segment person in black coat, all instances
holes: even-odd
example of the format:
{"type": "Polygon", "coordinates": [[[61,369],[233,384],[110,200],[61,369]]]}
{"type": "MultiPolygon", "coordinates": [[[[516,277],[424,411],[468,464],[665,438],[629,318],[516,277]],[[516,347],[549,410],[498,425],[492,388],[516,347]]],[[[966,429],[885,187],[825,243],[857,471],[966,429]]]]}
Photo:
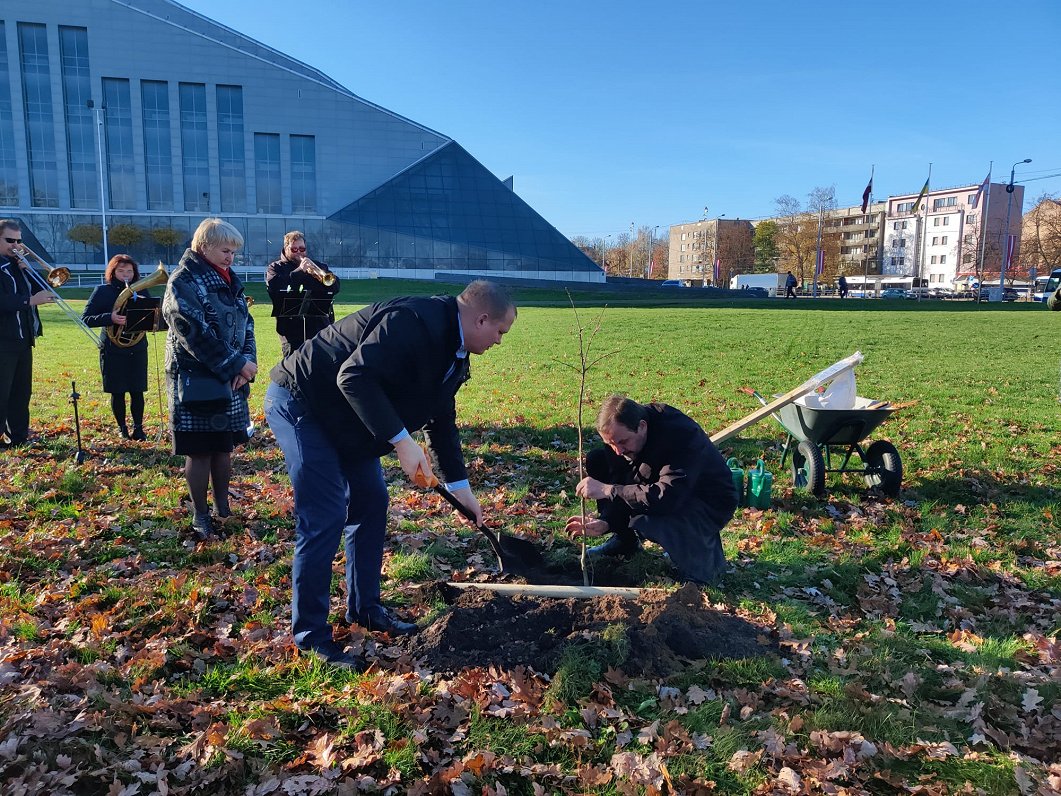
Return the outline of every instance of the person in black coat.
{"type": "MultiPolygon", "coordinates": [[[[148,365],[146,334],[133,345],[127,347],[117,346],[104,332],[101,336],[100,363],[104,392],[111,395],[111,408],[121,437],[142,441],[147,439],[143,428],[148,365]],[[132,415],[133,429],[131,435],[127,423],[126,393],[129,395],[129,409],[132,415]]],[[[90,296],[81,318],[88,327],[125,327],[127,316],[116,313],[114,309],[120,294],[125,287],[140,280],[138,265],[129,255],[119,254],[111,258],[105,270],[104,283],[95,288],[90,296]]],[[[145,292],[134,294],[138,298],[151,297],[145,292]]]]}
{"type": "Polygon", "coordinates": [[[29,434],[29,408],[32,391],[32,364],[35,339],[43,332],[37,306],[54,301],[54,296],[24,272],[27,267],[15,255],[22,243],[21,228],[16,220],[0,219],[0,447],[20,446],[26,442],[29,434]]]}
{"type": "Polygon", "coordinates": [[[422,428],[448,489],[482,522],[482,510],[469,485],[456,424],[455,393],[469,377],[469,354],[482,354],[501,341],[516,319],[516,308],[507,293],[496,284],[477,279],[458,296],[406,297],[371,305],[328,326],[273,368],[265,400],[265,416],[282,450],[294,492],[296,538],[292,567],[292,629],[297,646],[339,666],[358,667],[364,663],[335,643],[328,617],[332,566],[340,541],[345,542],[347,600],[346,619],[370,630],[398,634],[414,632],[416,625],[394,618],[381,604],[380,585],[389,497],[379,457],[393,451],[407,477],[421,487],[436,484],[429,458],[409,433],[422,428]]]}
{"type": "Polygon", "coordinates": [[[641,537],[662,545],[683,578],[700,583],[713,582],[726,568],[720,533],[737,509],[739,498],[728,465],[698,423],[674,407],[655,403],[644,405],[620,395],[611,395],[603,404],[595,424],[606,448],[591,451],[586,458],[586,475],[575,488],[578,496],[596,500],[599,517],[584,522],[580,516],[568,518],[567,531],[595,537],[611,532],[611,539],[587,551],[592,556],[630,556],[639,549],[641,537]]]}
{"type": "Polygon", "coordinates": [[[285,234],[281,257],[267,266],[266,286],[271,299],[283,356],[287,356],[325,327],[334,322],[333,300],[340,290],[340,279],[329,271],[327,264],[308,259],[306,241],[302,232],[294,230],[285,234]],[[314,265],[327,276],[327,285],[312,273],[314,265]]]}

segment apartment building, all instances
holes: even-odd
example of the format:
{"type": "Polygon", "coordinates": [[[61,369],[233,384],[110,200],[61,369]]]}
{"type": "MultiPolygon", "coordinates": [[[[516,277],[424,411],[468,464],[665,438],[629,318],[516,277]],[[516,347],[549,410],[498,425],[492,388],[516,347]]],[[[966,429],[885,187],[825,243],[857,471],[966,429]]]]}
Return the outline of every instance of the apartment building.
{"type": "Polygon", "coordinates": [[[754,262],[753,225],[747,220],[717,218],[679,224],[670,226],[668,278],[696,284],[728,285],[731,276],[750,271],[754,262]],[[717,260],[719,273],[716,281],[714,264],[717,260]]]}
{"type": "Polygon", "coordinates": [[[1006,249],[1006,224],[1009,220],[1009,235],[1013,236],[1013,262],[1019,253],[1024,186],[1014,185],[1012,194],[1007,193],[1007,184],[991,183],[989,191],[979,192],[979,183],[929,191],[916,212],[914,206],[918,193],[889,197],[884,228],[883,274],[919,279],[928,287],[951,287],[957,284],[998,280],[1003,256],[1006,249]]]}

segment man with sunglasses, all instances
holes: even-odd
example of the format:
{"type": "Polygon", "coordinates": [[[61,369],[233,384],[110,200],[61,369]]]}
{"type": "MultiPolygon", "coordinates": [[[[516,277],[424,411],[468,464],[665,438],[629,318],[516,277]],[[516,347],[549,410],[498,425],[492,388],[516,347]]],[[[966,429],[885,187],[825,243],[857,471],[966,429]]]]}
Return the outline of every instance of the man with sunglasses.
{"type": "Polygon", "coordinates": [[[42,330],[37,306],[53,301],[53,295],[24,272],[27,267],[16,255],[22,244],[21,228],[17,221],[0,218],[0,447],[6,448],[25,444],[29,433],[29,409],[32,387],[32,353],[36,338],[42,330]]]}
{"type": "Polygon", "coordinates": [[[334,322],[333,298],[340,290],[340,281],[337,276],[328,286],[311,273],[314,265],[327,274],[331,274],[326,264],[308,259],[306,239],[302,232],[294,230],[285,234],[280,259],[269,264],[266,275],[266,284],[273,306],[273,315],[276,319],[277,332],[281,340],[282,356],[286,357],[324,328],[334,322]]]}

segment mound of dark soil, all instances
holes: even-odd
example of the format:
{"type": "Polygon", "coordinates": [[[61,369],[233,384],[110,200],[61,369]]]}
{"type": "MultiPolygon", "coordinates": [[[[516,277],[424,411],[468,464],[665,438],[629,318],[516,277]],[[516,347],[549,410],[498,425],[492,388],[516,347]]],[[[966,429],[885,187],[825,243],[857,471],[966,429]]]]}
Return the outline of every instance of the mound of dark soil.
{"type": "Polygon", "coordinates": [[[436,672],[454,672],[466,667],[525,665],[543,673],[554,674],[566,646],[600,637],[608,626],[617,624],[627,628],[628,653],[620,668],[629,675],[663,678],[709,659],[758,657],[778,651],[769,637],[770,629],[710,608],[703,594],[692,584],[673,593],[645,589],[637,600],[609,596],[586,599],[560,599],[498,594],[484,589],[468,589],[451,596],[452,611],[424,631],[403,641],[404,650],[436,672]]]}

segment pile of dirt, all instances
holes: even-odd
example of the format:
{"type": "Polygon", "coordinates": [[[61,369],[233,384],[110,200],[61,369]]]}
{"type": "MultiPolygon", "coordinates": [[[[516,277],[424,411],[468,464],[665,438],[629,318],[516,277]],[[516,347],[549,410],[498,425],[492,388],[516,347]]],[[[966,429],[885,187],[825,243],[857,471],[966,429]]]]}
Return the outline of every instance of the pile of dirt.
{"type": "Polygon", "coordinates": [[[778,652],[775,642],[770,639],[770,629],[712,609],[701,591],[690,584],[677,591],[643,590],[637,600],[608,596],[585,599],[561,599],[499,594],[483,589],[467,589],[448,596],[453,610],[419,634],[402,640],[405,651],[435,672],[454,672],[466,667],[500,666],[506,668],[522,665],[553,675],[567,646],[600,637],[610,625],[619,625],[627,629],[628,653],[620,668],[631,676],[665,677],[710,659],[758,657],[778,652]]]}

